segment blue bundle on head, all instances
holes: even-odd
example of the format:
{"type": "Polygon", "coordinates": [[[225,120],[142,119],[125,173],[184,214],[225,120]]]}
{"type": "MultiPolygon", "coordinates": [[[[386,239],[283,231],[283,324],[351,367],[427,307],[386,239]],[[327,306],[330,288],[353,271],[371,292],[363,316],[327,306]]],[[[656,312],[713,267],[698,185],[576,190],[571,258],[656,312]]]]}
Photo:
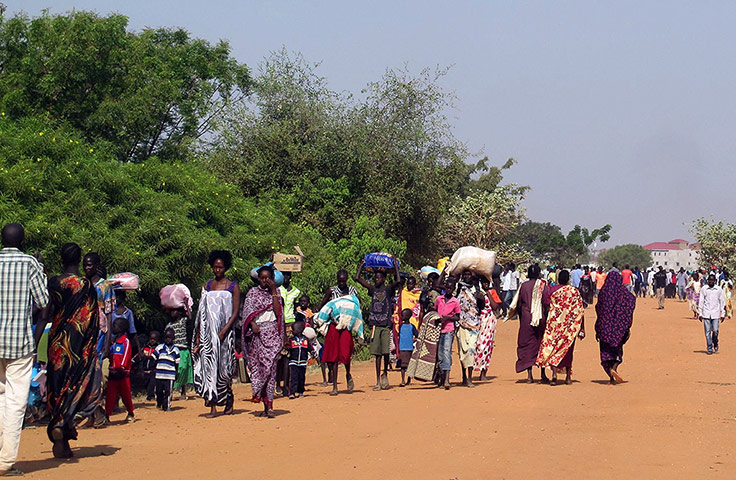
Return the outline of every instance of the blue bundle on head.
{"type": "Polygon", "coordinates": [[[258,271],[261,267],[266,266],[272,267],[274,272],[274,283],[279,287],[283,284],[284,280],[282,272],[274,268],[273,267],[273,262],[268,262],[265,264],[257,267],[251,270],[250,275],[252,279],[256,282],[258,281],[258,271]]]}
{"type": "Polygon", "coordinates": [[[389,253],[369,253],[364,256],[364,270],[371,272],[382,270],[388,270],[393,271],[394,265],[399,266],[399,260],[389,253]]]}

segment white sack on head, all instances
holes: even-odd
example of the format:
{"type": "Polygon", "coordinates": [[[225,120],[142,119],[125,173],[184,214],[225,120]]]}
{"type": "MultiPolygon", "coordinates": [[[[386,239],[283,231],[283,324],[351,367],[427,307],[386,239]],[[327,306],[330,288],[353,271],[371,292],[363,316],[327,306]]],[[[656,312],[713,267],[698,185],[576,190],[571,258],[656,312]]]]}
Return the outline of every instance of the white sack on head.
{"type": "Polygon", "coordinates": [[[448,274],[459,274],[466,269],[478,274],[481,274],[490,280],[491,279],[496,260],[496,252],[475,247],[470,246],[466,246],[458,249],[453,255],[447,265],[447,270],[448,274]]]}

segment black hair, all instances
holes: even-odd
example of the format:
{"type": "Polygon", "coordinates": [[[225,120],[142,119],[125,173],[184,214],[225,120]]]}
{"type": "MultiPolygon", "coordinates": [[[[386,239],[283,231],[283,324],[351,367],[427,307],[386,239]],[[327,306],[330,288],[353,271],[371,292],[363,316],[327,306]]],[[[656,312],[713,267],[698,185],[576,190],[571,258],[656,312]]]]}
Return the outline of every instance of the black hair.
{"type": "Polygon", "coordinates": [[[226,271],[230,269],[232,265],[232,255],[229,251],[225,250],[213,250],[210,254],[208,260],[208,264],[213,268],[215,261],[220,260],[223,262],[226,271]]]}
{"type": "Polygon", "coordinates": [[[149,332],[149,336],[155,334],[160,340],[161,336],[161,333],[157,330],[153,330],[149,332]]]}
{"type": "Polygon", "coordinates": [[[126,291],[121,289],[116,289],[115,291],[116,299],[122,299],[124,302],[126,299],[126,295],[127,297],[126,291]]]}
{"type": "Polygon", "coordinates": [[[128,332],[130,325],[129,321],[126,317],[120,316],[115,318],[114,323],[121,322],[124,326],[123,330],[124,332],[128,332]]]}
{"type": "Polygon", "coordinates": [[[408,308],[404,308],[403,310],[402,308],[402,317],[405,311],[406,313],[407,311],[411,314],[413,314],[412,310],[408,308]]]}
{"type": "Polygon", "coordinates": [[[484,282],[491,283],[490,281],[485,275],[481,274],[477,274],[477,277],[480,283],[484,282]]]}
{"type": "Polygon", "coordinates": [[[310,298],[308,294],[304,293],[306,294],[302,294],[299,298],[300,301],[306,298],[307,301],[310,302],[310,298]]]}
{"type": "Polygon", "coordinates": [[[301,312],[297,312],[299,311],[295,312],[295,322],[299,321],[304,322],[306,321],[306,319],[305,315],[301,312]]]}
{"type": "Polygon", "coordinates": [[[570,275],[569,271],[565,270],[563,270],[559,272],[558,277],[558,283],[562,285],[567,285],[570,279],[570,275]]]}
{"type": "Polygon", "coordinates": [[[84,259],[89,259],[92,263],[97,265],[101,264],[101,260],[100,255],[96,252],[88,252],[84,257],[84,259]]]}
{"type": "Polygon", "coordinates": [[[342,275],[344,275],[349,278],[349,272],[345,269],[339,269],[337,272],[336,277],[338,278],[342,275]]]}
{"type": "Polygon", "coordinates": [[[534,264],[529,266],[528,270],[527,275],[529,279],[538,279],[541,273],[541,270],[538,264],[534,264]]]}
{"type": "Polygon", "coordinates": [[[435,272],[432,272],[428,274],[428,279],[431,279],[436,280],[440,278],[439,274],[435,272]]]}
{"type": "Polygon", "coordinates": [[[626,264],[625,267],[625,269],[630,269],[630,268],[629,264],[626,264]]]}
{"type": "Polygon", "coordinates": [[[170,331],[171,333],[171,335],[175,337],[175,330],[171,327],[167,327],[164,332],[164,336],[166,336],[170,331]]]}
{"type": "Polygon", "coordinates": [[[274,278],[274,269],[272,266],[266,265],[262,265],[257,271],[258,276],[260,277],[260,274],[264,271],[268,271],[272,279],[274,278]]]}
{"type": "Polygon", "coordinates": [[[21,224],[15,223],[9,223],[2,228],[1,237],[2,245],[6,247],[20,248],[25,240],[25,233],[24,228],[21,224]]]}
{"type": "Polygon", "coordinates": [[[65,243],[61,248],[61,258],[63,266],[77,265],[81,262],[81,258],[82,252],[80,246],[75,243],[65,243]]]}

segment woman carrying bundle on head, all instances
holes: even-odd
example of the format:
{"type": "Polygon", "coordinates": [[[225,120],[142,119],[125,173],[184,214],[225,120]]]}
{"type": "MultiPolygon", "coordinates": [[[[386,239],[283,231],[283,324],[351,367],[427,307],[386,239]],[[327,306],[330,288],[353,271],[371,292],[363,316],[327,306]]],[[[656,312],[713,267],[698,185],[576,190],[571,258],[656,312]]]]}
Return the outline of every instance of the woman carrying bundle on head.
{"type": "Polygon", "coordinates": [[[243,320],[243,349],[247,355],[248,366],[251,374],[252,390],[252,403],[264,403],[264,413],[269,419],[274,417],[273,404],[276,382],[277,366],[284,343],[284,335],[285,329],[281,295],[274,280],[274,269],[270,266],[262,266],[257,271],[258,284],[250,289],[245,298],[241,313],[243,320]]]}

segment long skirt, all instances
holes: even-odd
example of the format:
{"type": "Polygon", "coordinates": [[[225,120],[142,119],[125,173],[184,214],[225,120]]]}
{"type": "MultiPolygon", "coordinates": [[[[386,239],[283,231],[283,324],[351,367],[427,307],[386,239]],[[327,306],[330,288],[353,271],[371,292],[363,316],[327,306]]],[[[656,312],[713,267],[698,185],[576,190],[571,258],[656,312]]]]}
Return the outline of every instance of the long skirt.
{"type": "Polygon", "coordinates": [[[176,379],[173,385],[173,390],[178,390],[185,386],[193,383],[193,371],[191,355],[189,350],[181,347],[180,352],[180,362],[177,369],[176,379]]]}
{"type": "Polygon", "coordinates": [[[622,363],[623,359],[623,345],[615,346],[609,344],[601,340],[599,343],[601,363],[604,367],[609,366],[613,363],[622,363]]]}
{"type": "Polygon", "coordinates": [[[265,322],[260,324],[260,333],[252,335],[246,342],[247,356],[251,379],[253,396],[255,400],[263,401],[266,405],[271,406],[273,402],[276,383],[278,361],[283,347],[283,335],[279,330],[278,322],[265,322]]]}
{"type": "Polygon", "coordinates": [[[478,330],[472,330],[460,327],[457,332],[458,346],[458,355],[463,368],[474,368],[474,360],[478,335],[478,330]]]}
{"type": "Polygon", "coordinates": [[[425,315],[421,324],[418,337],[414,351],[410,360],[407,372],[407,377],[427,381],[431,381],[434,377],[439,337],[441,328],[435,325],[434,321],[439,318],[437,312],[429,312],[425,315]]]}
{"type": "Polygon", "coordinates": [[[497,320],[493,312],[481,314],[481,327],[479,332],[475,350],[474,366],[476,370],[484,370],[489,367],[495,342],[495,336],[497,324],[497,320]]]}

